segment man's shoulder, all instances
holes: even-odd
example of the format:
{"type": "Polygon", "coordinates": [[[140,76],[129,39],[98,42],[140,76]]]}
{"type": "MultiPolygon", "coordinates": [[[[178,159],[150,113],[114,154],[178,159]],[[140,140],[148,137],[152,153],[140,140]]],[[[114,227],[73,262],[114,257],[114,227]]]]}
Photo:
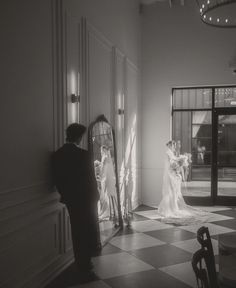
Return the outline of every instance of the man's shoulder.
{"type": "Polygon", "coordinates": [[[64,144],[64,145],[57,149],[54,153],[55,154],[59,154],[71,148],[66,144],[64,144]]]}
{"type": "Polygon", "coordinates": [[[74,148],[73,146],[75,145],[71,145],[67,143],[66,143],[54,152],[54,157],[59,157],[63,155],[67,155],[71,153],[71,152],[73,153],[74,148]]]}
{"type": "Polygon", "coordinates": [[[88,157],[89,153],[87,150],[81,148],[76,146],[75,144],[71,143],[67,143],[54,152],[55,156],[56,157],[60,155],[72,155],[70,154],[76,155],[80,157],[88,157]]]}

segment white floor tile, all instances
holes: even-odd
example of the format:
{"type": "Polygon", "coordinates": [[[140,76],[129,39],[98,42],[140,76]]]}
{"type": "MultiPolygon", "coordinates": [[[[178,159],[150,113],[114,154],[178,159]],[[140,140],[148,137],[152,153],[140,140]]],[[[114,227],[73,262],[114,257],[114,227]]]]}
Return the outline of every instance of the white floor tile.
{"type": "Polygon", "coordinates": [[[93,260],[95,273],[102,279],[106,279],[123,275],[128,275],[126,274],[132,273],[150,270],[154,269],[152,266],[123,251],[122,253],[111,254],[97,257],[96,256],[93,260]]]}
{"type": "Polygon", "coordinates": [[[134,234],[130,234],[122,236],[115,237],[112,239],[110,241],[111,244],[125,251],[130,251],[132,250],[146,248],[155,246],[160,245],[167,244],[157,239],[142,233],[132,233],[134,234]]]}
{"type": "Polygon", "coordinates": [[[195,233],[196,233],[198,229],[202,226],[204,226],[208,227],[210,235],[216,235],[226,233],[232,232],[236,231],[225,227],[224,227],[211,223],[205,223],[201,224],[186,226],[179,226],[180,230],[181,229],[195,233]]]}
{"type": "Polygon", "coordinates": [[[143,216],[150,219],[160,219],[161,217],[162,216],[158,215],[157,210],[147,210],[149,211],[144,211],[136,212],[134,213],[142,216],[143,216]]]}
{"type": "MultiPolygon", "coordinates": [[[[197,251],[197,250],[201,248],[201,246],[197,240],[198,239],[192,239],[188,240],[175,242],[170,245],[172,245],[179,248],[191,253],[193,253],[197,251]]],[[[214,239],[212,239],[212,245],[213,247],[214,255],[218,255],[219,253],[218,245],[218,241],[214,239]]]]}
{"type": "Polygon", "coordinates": [[[133,229],[139,232],[144,232],[158,230],[170,228],[174,228],[172,227],[174,226],[167,224],[154,220],[147,220],[143,221],[140,221],[134,222],[131,224],[133,229]]]}
{"type": "Polygon", "coordinates": [[[190,286],[195,288],[197,287],[196,278],[194,272],[192,268],[191,262],[184,262],[186,263],[182,263],[165,267],[160,268],[159,270],[160,270],[183,282],[190,286]]]}
{"type": "Polygon", "coordinates": [[[103,231],[108,230],[114,228],[114,225],[112,221],[103,221],[99,223],[99,227],[100,231],[103,231]]]}

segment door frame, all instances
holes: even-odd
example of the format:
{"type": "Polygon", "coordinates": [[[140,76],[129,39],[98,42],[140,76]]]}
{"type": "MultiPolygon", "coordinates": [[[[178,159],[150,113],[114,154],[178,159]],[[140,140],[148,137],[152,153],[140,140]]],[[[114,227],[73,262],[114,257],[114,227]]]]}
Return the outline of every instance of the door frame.
{"type": "Polygon", "coordinates": [[[218,196],[218,166],[219,168],[218,161],[218,119],[219,115],[236,115],[236,107],[224,107],[222,108],[214,108],[213,111],[212,115],[213,119],[212,132],[212,175],[211,179],[212,185],[211,184],[212,190],[212,196],[213,204],[224,205],[236,205],[236,194],[235,197],[231,196],[218,196]]]}
{"type": "Polygon", "coordinates": [[[236,88],[235,84],[231,85],[199,86],[177,87],[172,88],[171,100],[172,106],[171,114],[172,120],[172,130],[171,134],[173,135],[173,116],[174,112],[199,111],[212,111],[212,151],[211,174],[211,192],[209,197],[183,196],[187,204],[196,205],[221,205],[236,206],[236,197],[224,196],[217,196],[217,187],[218,181],[217,176],[217,148],[214,141],[217,141],[217,122],[216,116],[218,118],[219,113],[232,114],[230,115],[236,114],[236,107],[225,107],[221,108],[215,107],[215,90],[220,88],[224,89],[225,88],[236,88]],[[201,108],[203,109],[197,108],[174,108],[173,104],[174,102],[174,90],[187,90],[189,89],[212,89],[212,106],[208,108],[201,108]]]}

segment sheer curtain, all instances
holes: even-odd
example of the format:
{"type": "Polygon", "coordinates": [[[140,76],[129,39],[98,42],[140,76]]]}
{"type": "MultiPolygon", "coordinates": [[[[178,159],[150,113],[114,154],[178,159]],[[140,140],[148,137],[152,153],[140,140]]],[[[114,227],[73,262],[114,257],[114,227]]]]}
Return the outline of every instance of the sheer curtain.
{"type": "Polygon", "coordinates": [[[193,112],[192,116],[192,120],[193,124],[199,124],[199,126],[195,125],[193,125],[192,130],[192,137],[195,138],[201,126],[205,121],[203,120],[205,120],[207,116],[207,112],[209,111],[195,111],[197,112],[193,112]]]}

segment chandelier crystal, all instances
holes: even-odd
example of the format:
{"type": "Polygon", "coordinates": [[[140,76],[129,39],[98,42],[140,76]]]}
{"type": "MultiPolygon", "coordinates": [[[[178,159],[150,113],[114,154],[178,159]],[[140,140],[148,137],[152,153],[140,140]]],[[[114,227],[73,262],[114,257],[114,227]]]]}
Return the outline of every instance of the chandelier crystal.
{"type": "Polygon", "coordinates": [[[236,26],[236,0],[197,0],[199,6],[199,10],[201,17],[202,21],[207,24],[213,26],[227,28],[235,28],[236,26]]]}

